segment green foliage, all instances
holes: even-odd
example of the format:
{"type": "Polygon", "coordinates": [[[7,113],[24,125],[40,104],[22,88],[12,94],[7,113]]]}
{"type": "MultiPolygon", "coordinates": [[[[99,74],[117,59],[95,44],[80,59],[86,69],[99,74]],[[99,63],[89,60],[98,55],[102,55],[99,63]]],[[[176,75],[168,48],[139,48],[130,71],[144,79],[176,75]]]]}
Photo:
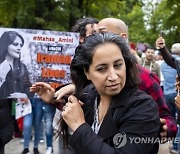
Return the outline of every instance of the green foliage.
{"type": "Polygon", "coordinates": [[[132,9],[132,11],[127,14],[127,24],[129,25],[129,29],[130,41],[135,42],[140,42],[138,41],[145,42],[145,39],[146,31],[143,18],[144,14],[141,7],[139,5],[135,5],[132,9]]]}
{"type": "Polygon", "coordinates": [[[152,37],[147,41],[151,42],[155,40],[161,32],[163,33],[163,37],[165,37],[167,46],[170,48],[171,45],[176,42],[180,42],[180,34],[179,30],[180,26],[180,15],[179,17],[180,11],[180,5],[177,1],[177,4],[176,1],[162,0],[160,4],[157,6],[152,15],[149,21],[150,26],[149,33],[150,34],[152,34],[152,37]]]}
{"type": "Polygon", "coordinates": [[[11,27],[11,26],[13,22],[16,18],[17,13],[19,9],[19,5],[18,3],[14,3],[14,0],[2,0],[0,3],[0,26],[3,27],[11,27]]]}

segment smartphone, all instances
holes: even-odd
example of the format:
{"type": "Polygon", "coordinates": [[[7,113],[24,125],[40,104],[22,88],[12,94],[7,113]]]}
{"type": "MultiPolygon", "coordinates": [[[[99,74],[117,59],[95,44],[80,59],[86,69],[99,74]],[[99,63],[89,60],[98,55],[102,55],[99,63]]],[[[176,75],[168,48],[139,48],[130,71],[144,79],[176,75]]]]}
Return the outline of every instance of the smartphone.
{"type": "Polygon", "coordinates": [[[159,35],[161,37],[163,37],[163,32],[160,32],[159,35]]]}
{"type": "Polygon", "coordinates": [[[175,58],[175,64],[178,76],[180,79],[180,57],[176,57],[178,58],[175,58]]]}

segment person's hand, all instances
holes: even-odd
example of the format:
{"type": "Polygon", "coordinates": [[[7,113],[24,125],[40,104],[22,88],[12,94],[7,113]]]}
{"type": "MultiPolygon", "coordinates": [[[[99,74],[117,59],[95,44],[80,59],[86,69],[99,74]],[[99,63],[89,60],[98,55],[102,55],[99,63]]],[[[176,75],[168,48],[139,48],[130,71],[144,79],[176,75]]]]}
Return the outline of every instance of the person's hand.
{"type": "Polygon", "coordinates": [[[56,90],[55,97],[57,97],[56,100],[60,102],[63,98],[65,96],[69,95],[74,94],[75,90],[75,85],[71,84],[69,84],[61,88],[57,91],[56,90]]]}
{"type": "Polygon", "coordinates": [[[175,84],[176,90],[178,93],[179,96],[180,86],[180,79],[177,75],[176,77],[176,83],[175,84]]]}
{"type": "Polygon", "coordinates": [[[175,97],[175,103],[176,107],[180,110],[180,95],[179,95],[175,97]]]}
{"type": "Polygon", "coordinates": [[[86,122],[85,121],[85,120],[83,111],[81,107],[83,104],[82,102],[78,101],[76,97],[72,95],[68,97],[68,101],[64,107],[63,108],[62,114],[61,114],[64,120],[69,127],[73,132],[81,125],[86,122]]]}
{"type": "Polygon", "coordinates": [[[139,65],[140,64],[141,66],[141,58],[138,54],[137,51],[131,48],[130,49],[130,53],[135,56],[136,59],[139,65]]]}
{"type": "Polygon", "coordinates": [[[35,92],[39,95],[42,100],[48,103],[52,103],[53,101],[54,96],[55,92],[55,90],[48,84],[44,82],[38,82],[34,84],[30,87],[30,92],[35,92]]]}
{"type": "Polygon", "coordinates": [[[177,95],[175,98],[175,104],[178,109],[180,109],[180,94],[179,96],[180,90],[180,79],[177,75],[176,77],[176,81],[175,86],[176,87],[177,95]]]}
{"type": "Polygon", "coordinates": [[[137,55],[137,51],[131,48],[130,49],[131,55],[132,53],[135,57],[137,55]]]}
{"type": "Polygon", "coordinates": [[[156,49],[161,49],[165,47],[165,41],[163,37],[159,37],[156,41],[156,49]]]}
{"type": "Polygon", "coordinates": [[[167,140],[167,134],[168,128],[166,124],[166,120],[164,118],[160,118],[161,128],[160,137],[162,138],[162,142],[165,143],[167,140]]]}

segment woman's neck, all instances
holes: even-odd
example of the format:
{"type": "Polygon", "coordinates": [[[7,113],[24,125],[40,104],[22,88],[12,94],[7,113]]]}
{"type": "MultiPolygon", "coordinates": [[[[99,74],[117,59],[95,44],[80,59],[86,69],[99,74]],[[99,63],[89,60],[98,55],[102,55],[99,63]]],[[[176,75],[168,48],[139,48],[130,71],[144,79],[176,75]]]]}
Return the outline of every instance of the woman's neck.
{"type": "Polygon", "coordinates": [[[98,114],[99,117],[99,122],[101,122],[104,118],[109,108],[111,100],[111,97],[102,97],[101,96],[100,101],[98,108],[99,112],[98,111],[99,115],[98,114]]]}

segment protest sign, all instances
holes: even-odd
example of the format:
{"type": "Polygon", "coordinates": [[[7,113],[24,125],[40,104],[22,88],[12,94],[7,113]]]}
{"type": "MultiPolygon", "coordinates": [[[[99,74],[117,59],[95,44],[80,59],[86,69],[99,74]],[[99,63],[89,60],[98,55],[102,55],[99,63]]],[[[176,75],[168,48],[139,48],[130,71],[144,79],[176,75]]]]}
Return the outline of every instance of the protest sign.
{"type": "Polygon", "coordinates": [[[18,119],[32,113],[32,106],[30,100],[28,99],[26,100],[17,98],[19,99],[15,100],[17,101],[15,105],[15,115],[16,119],[18,119]]]}
{"type": "Polygon", "coordinates": [[[38,81],[46,82],[50,84],[54,88],[66,83],[71,82],[70,75],[70,64],[72,59],[74,55],[75,49],[79,43],[79,33],[64,32],[43,30],[26,29],[6,28],[0,28],[0,98],[6,98],[11,96],[15,93],[25,93],[30,98],[34,97],[34,95],[29,93],[29,87],[34,83],[38,81]]]}

